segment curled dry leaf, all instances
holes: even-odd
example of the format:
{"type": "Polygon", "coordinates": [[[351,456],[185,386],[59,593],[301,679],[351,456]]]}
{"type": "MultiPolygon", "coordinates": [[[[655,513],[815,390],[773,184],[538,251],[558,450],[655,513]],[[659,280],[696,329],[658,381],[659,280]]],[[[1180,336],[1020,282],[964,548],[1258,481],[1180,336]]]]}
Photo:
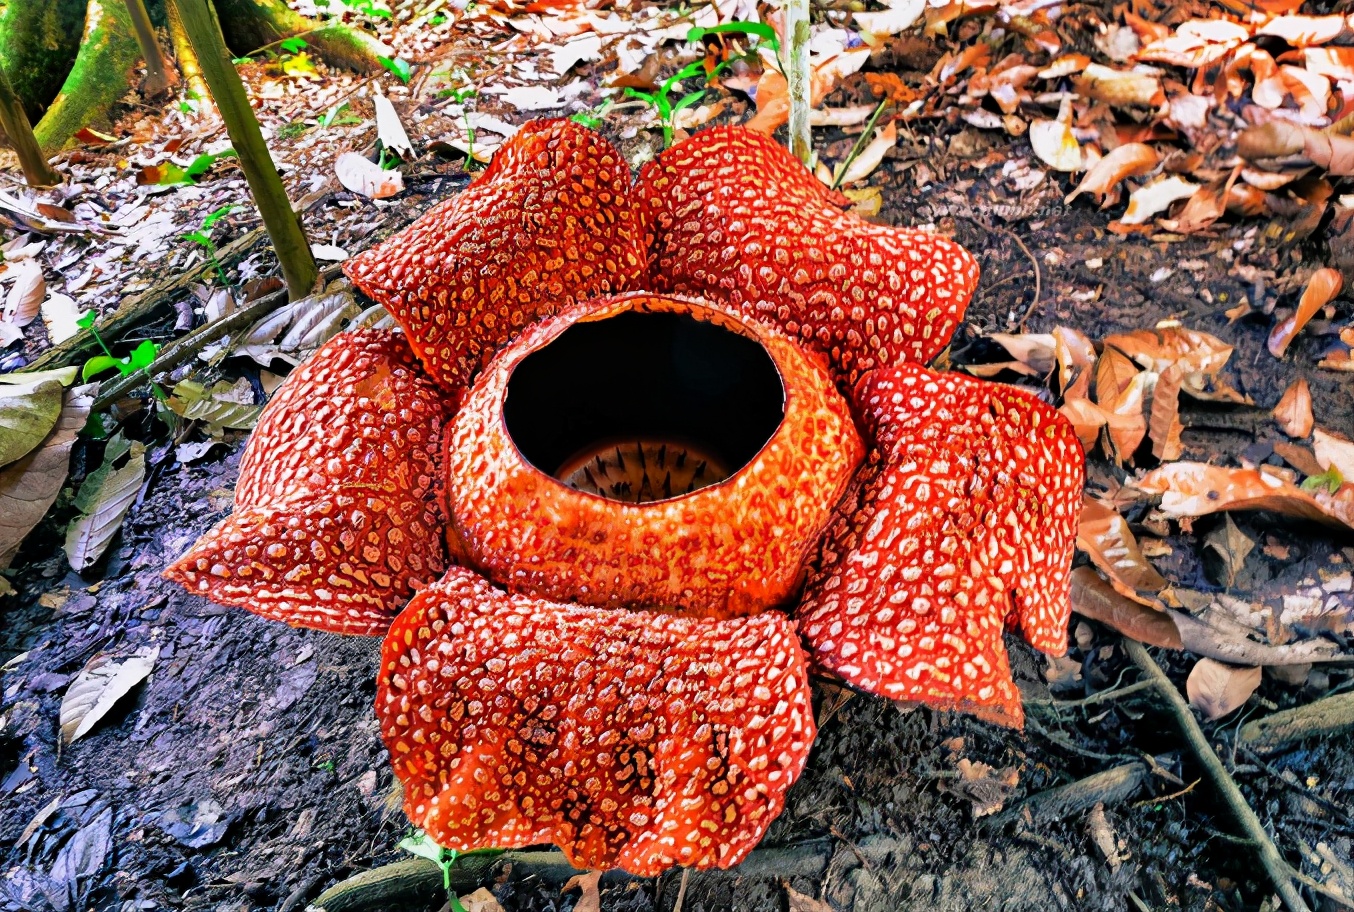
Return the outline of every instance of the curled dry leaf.
{"type": "Polygon", "coordinates": [[[1256,542],[1244,534],[1227,513],[1223,523],[1205,537],[1205,547],[1215,553],[1222,562],[1224,578],[1222,582],[1229,590],[1235,583],[1236,578],[1244,567],[1246,558],[1254,548],[1256,542]]]}
{"type": "Polygon", "coordinates": [[[372,97],[379,140],[385,148],[397,154],[405,161],[414,158],[413,146],[393,105],[385,95],[377,92],[372,97]]]}
{"type": "Polygon", "coordinates": [[[1161,177],[1135,190],[1130,196],[1127,210],[1119,221],[1126,225],[1144,224],[1156,214],[1166,210],[1176,201],[1190,197],[1199,190],[1199,186],[1176,175],[1161,177]]]}
{"type": "Polygon", "coordinates": [[[23,260],[16,270],[14,279],[6,296],[3,318],[5,322],[18,327],[27,326],[38,314],[47,289],[41,268],[35,260],[23,260]]]}
{"type": "Polygon", "coordinates": [[[1110,399],[1101,403],[1107,414],[1107,433],[1112,450],[1110,454],[1120,464],[1131,459],[1147,434],[1148,426],[1145,410],[1149,386],[1156,381],[1157,374],[1150,372],[1141,372],[1136,374],[1124,390],[1110,399]]]}
{"type": "Polygon", "coordinates": [[[1354,442],[1323,430],[1317,427],[1313,432],[1313,448],[1316,459],[1324,470],[1329,471],[1333,468],[1339,472],[1342,478],[1349,482],[1354,482],[1354,442]]]}
{"type": "Polygon", "coordinates": [[[1128,486],[1141,493],[1160,497],[1159,512],[1170,518],[1193,517],[1234,510],[1266,510],[1286,515],[1354,529],[1354,485],[1346,485],[1333,494],[1323,489],[1310,493],[1278,475],[1256,469],[1232,468],[1193,462],[1177,462],[1152,470],[1128,486]]]}
{"type": "Polygon", "coordinates": [[[70,684],[63,697],[59,712],[59,720],[63,742],[69,745],[91,731],[113,706],[149,675],[153,669],[159,652],[159,646],[148,646],[121,660],[102,655],[92,658],[70,684]]]}
{"type": "Polygon", "coordinates": [[[1281,429],[1290,437],[1298,439],[1304,438],[1313,432],[1314,421],[1310,389],[1306,379],[1299,379],[1288,387],[1273,411],[1274,416],[1281,429]]]}
{"type": "Polygon", "coordinates": [[[1092,567],[1082,566],[1071,573],[1071,600],[1073,610],[1084,617],[1103,623],[1124,635],[1145,644],[1174,649],[1184,648],[1180,633],[1170,614],[1129,598],[1102,579],[1092,567]]]}
{"type": "Polygon", "coordinates": [[[1346,176],[1354,174],[1354,138],[1286,121],[1274,119],[1245,129],[1237,137],[1237,153],[1248,161],[1285,158],[1301,154],[1309,161],[1334,176],[1346,176]]]}
{"type": "Polygon", "coordinates": [[[1215,373],[1225,365],[1234,348],[1211,334],[1174,325],[1165,325],[1149,330],[1141,330],[1107,336],[1103,341],[1106,346],[1118,350],[1144,368],[1161,373],[1177,364],[1185,374],[1203,373],[1215,373]]]}
{"type": "Polygon", "coordinates": [[[1084,449],[1090,452],[1099,436],[1100,429],[1108,424],[1109,416],[1105,410],[1088,399],[1079,397],[1066,400],[1059,410],[1072,424],[1084,449]]]}
{"type": "Polygon", "coordinates": [[[1339,270],[1329,267],[1323,267],[1314,273],[1304,290],[1294,314],[1274,327],[1268,341],[1269,351],[1276,357],[1282,357],[1293,340],[1319,310],[1336,297],[1343,287],[1343,276],[1339,270]]]}
{"type": "Polygon", "coordinates": [[[1073,172],[1083,169],[1083,153],[1069,123],[1062,120],[1034,120],[1029,127],[1029,140],[1033,150],[1040,160],[1054,170],[1062,172],[1073,172]]]}
{"type": "Polygon", "coordinates": [[[1126,520],[1112,507],[1089,495],[1084,498],[1076,544],[1108,578],[1114,589],[1129,598],[1147,605],[1161,606],[1155,595],[1166,587],[1166,581],[1144,557],[1126,520]]]}
{"type": "Polygon", "coordinates": [[[1261,683],[1262,671],[1260,667],[1240,667],[1224,664],[1208,657],[1199,660],[1191,670],[1186,683],[1186,688],[1190,704],[1210,720],[1215,720],[1227,715],[1244,705],[1261,683]]]}
{"type": "Polygon", "coordinates": [[[1129,106],[1158,107],[1165,99],[1159,76],[1153,73],[1134,70],[1118,70],[1099,64],[1091,64],[1072,82],[1078,93],[1087,98],[1117,106],[1129,106]]]}
{"type": "Polygon", "coordinates": [[[404,188],[402,175],[397,171],[383,169],[363,156],[353,152],[346,152],[339,156],[335,164],[335,172],[341,184],[351,192],[373,199],[383,199],[402,192],[404,188]]]}
{"type": "Polygon", "coordinates": [[[78,323],[82,313],[74,299],[64,293],[53,293],[41,304],[41,313],[50,341],[54,344],[59,344],[77,335],[82,330],[78,323]]]}
{"type": "Polygon", "coordinates": [[[1178,362],[1160,374],[1153,390],[1148,432],[1153,444],[1152,453],[1159,461],[1171,461],[1179,458],[1182,453],[1181,436],[1184,428],[1179,418],[1179,394],[1185,373],[1178,362]]]}
{"type": "Polygon", "coordinates": [[[1090,168],[1076,188],[1064,200],[1069,203],[1083,192],[1094,195],[1103,208],[1109,204],[1109,196],[1117,191],[1118,184],[1127,178],[1147,173],[1157,166],[1160,160],[1158,153],[1145,143],[1127,143],[1116,148],[1103,157],[1090,168]]]}

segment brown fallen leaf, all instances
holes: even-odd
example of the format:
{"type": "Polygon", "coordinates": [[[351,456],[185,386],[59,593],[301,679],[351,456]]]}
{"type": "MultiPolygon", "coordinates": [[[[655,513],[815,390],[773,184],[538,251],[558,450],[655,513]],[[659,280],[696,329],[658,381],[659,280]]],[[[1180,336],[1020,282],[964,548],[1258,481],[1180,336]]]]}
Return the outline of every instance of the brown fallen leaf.
{"type": "Polygon", "coordinates": [[[1268,348],[1275,357],[1282,357],[1293,340],[1318,311],[1337,296],[1343,287],[1343,277],[1339,270],[1324,266],[1315,272],[1304,290],[1295,313],[1275,327],[1268,340],[1268,348]]]}
{"type": "Polygon", "coordinates": [[[1316,427],[1313,432],[1313,448],[1316,460],[1324,470],[1328,471],[1333,468],[1339,472],[1342,478],[1348,481],[1354,481],[1354,442],[1316,427]]]}
{"type": "Polygon", "coordinates": [[[1106,434],[1110,444],[1110,455],[1120,464],[1130,461],[1148,432],[1148,421],[1145,413],[1148,386],[1155,381],[1157,374],[1150,372],[1139,372],[1121,393],[1101,405],[1107,416],[1106,434]]]}
{"type": "Polygon", "coordinates": [[[1134,600],[1117,591],[1090,567],[1084,566],[1072,571],[1071,598],[1073,610],[1082,616],[1100,622],[1126,636],[1143,643],[1170,649],[1183,649],[1183,643],[1179,631],[1170,615],[1134,600]]]}
{"type": "Polygon", "coordinates": [[[1185,373],[1215,373],[1225,365],[1234,348],[1211,334],[1174,325],[1166,325],[1150,330],[1141,330],[1107,336],[1103,341],[1106,346],[1115,348],[1132,359],[1143,368],[1161,373],[1177,363],[1185,373]]]}
{"type": "Polygon", "coordinates": [[[1300,473],[1307,476],[1321,475],[1324,470],[1310,448],[1303,446],[1282,441],[1277,441],[1274,445],[1274,451],[1300,473]]]}
{"type": "Polygon", "coordinates": [[[1333,176],[1346,176],[1354,174],[1354,138],[1285,121],[1275,119],[1245,129],[1237,137],[1237,153],[1248,161],[1289,158],[1300,154],[1313,164],[1323,169],[1333,176]]]}
{"type": "Polygon", "coordinates": [[[1144,557],[1126,520],[1113,507],[1087,494],[1084,498],[1077,538],[1077,545],[1107,577],[1116,590],[1127,597],[1144,604],[1161,607],[1161,602],[1155,597],[1168,583],[1144,557]]]}
{"type": "Polygon", "coordinates": [[[1244,567],[1246,558],[1255,546],[1255,542],[1243,533],[1228,514],[1224,518],[1224,522],[1205,537],[1205,547],[1213,551],[1222,562],[1224,578],[1222,582],[1228,590],[1233,587],[1237,576],[1244,567]]]}
{"type": "Polygon", "coordinates": [[[835,912],[832,906],[826,902],[794,890],[787,883],[783,885],[786,893],[788,912],[835,912]]]}
{"type": "Polygon", "coordinates": [[[1158,510],[1169,518],[1193,517],[1233,510],[1266,510],[1290,516],[1354,529],[1354,485],[1346,485],[1333,494],[1323,489],[1310,493],[1274,473],[1256,469],[1232,468],[1193,462],[1177,462],[1157,468],[1125,486],[1140,493],[1162,497],[1158,510]]]}
{"type": "Polygon", "coordinates": [[[1085,450],[1090,451],[1099,437],[1100,431],[1109,421],[1109,415],[1098,405],[1083,397],[1067,399],[1059,410],[1072,424],[1085,450]]]}
{"type": "Polygon", "coordinates": [[[574,912],[601,912],[601,904],[599,884],[603,871],[597,870],[574,875],[564,885],[561,889],[561,893],[566,893],[578,888],[581,892],[581,896],[573,907],[574,912]]]}
{"type": "Polygon", "coordinates": [[[1186,688],[1190,704],[1210,720],[1215,720],[1227,715],[1244,705],[1262,682],[1262,670],[1258,667],[1242,667],[1227,665],[1209,658],[1199,660],[1191,670],[1186,683],[1186,688]]]}
{"type": "Polygon", "coordinates": [[[1171,461],[1179,458],[1183,451],[1181,439],[1183,427],[1179,417],[1179,395],[1184,375],[1180,363],[1175,363],[1160,375],[1153,391],[1148,430],[1149,436],[1153,443],[1152,452],[1159,461],[1171,461]]]}
{"type": "Polygon", "coordinates": [[[1289,386],[1272,412],[1281,429],[1290,437],[1299,439],[1304,438],[1312,433],[1314,422],[1310,389],[1306,379],[1300,379],[1289,386]]]}
{"type": "Polygon", "coordinates": [[[1095,378],[1095,397],[1097,402],[1103,404],[1113,401],[1129,386],[1140,371],[1128,356],[1108,346],[1103,352],[1096,365],[1095,378]]]}

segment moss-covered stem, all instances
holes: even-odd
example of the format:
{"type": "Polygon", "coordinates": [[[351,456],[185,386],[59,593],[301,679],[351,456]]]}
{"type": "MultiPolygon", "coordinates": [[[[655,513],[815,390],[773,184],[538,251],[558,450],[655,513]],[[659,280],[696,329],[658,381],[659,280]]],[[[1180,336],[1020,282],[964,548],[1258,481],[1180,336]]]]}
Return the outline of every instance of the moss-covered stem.
{"type": "Polygon", "coordinates": [[[26,114],[4,71],[0,67],[0,124],[16,152],[27,183],[31,186],[51,186],[60,182],[60,177],[50,166],[40,148],[26,114]]]}
{"type": "Polygon", "coordinates": [[[125,0],[132,27],[142,52],[146,67],[146,77],[142,87],[147,97],[154,97],[159,95],[169,87],[171,83],[154,29],[143,0],[125,0]]]}
{"type": "Polygon", "coordinates": [[[200,63],[205,80],[218,107],[256,203],[279,260],[291,300],[309,295],[318,275],[318,270],[298,217],[292,207],[265,143],[242,82],[226,47],[215,12],[206,0],[169,0],[170,5],[176,6],[184,29],[200,63]]]}
{"type": "Polygon", "coordinates": [[[130,73],[140,54],[124,3],[90,0],[78,54],[57,96],[33,130],[40,146],[48,156],[58,151],[83,127],[107,118],[112,107],[126,91],[130,73]]]}
{"type": "Polygon", "coordinates": [[[172,3],[166,3],[167,24],[171,43],[180,75],[185,84],[187,97],[203,106],[212,106],[212,101],[197,56],[185,32],[176,6],[172,3]]]}
{"type": "Polygon", "coordinates": [[[790,103],[789,134],[791,152],[807,165],[812,157],[812,143],[810,125],[811,93],[811,78],[809,52],[810,30],[808,0],[787,0],[785,10],[785,28],[787,43],[785,66],[790,103]]]}

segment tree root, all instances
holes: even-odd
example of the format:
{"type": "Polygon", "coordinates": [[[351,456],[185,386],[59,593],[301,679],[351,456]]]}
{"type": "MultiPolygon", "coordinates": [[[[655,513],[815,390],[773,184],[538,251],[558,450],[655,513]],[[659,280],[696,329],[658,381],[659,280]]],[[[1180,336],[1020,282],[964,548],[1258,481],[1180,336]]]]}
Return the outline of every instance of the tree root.
{"type": "Polygon", "coordinates": [[[105,117],[129,87],[129,75],[140,54],[125,3],[90,0],[79,52],[60,92],[33,131],[44,153],[50,155],[59,151],[82,128],[105,117]]]}
{"type": "Polygon", "coordinates": [[[1130,639],[1123,639],[1123,645],[1129,657],[1156,687],[1185,737],[1189,746],[1252,843],[1276,890],[1290,912],[1311,912],[1294,885],[1291,869],[1209,742],[1186,701],[1142,644],[1130,639]]]}
{"type": "Polygon", "coordinates": [[[188,38],[176,5],[168,2],[166,8],[169,35],[180,76],[185,84],[187,97],[199,105],[199,112],[215,107],[202,72],[200,61],[188,38]]]}
{"type": "Polygon", "coordinates": [[[21,100],[30,123],[36,123],[58,93],[76,55],[86,11],[86,0],[5,0],[0,6],[0,66],[6,71],[15,92],[21,100]]]}
{"type": "MultiPolygon", "coordinates": [[[[329,888],[307,907],[310,912],[375,912],[398,908],[417,908],[420,902],[429,909],[442,898],[443,876],[439,866],[425,859],[410,859],[357,874],[329,888]]],[[[580,872],[569,864],[562,852],[555,850],[522,850],[490,855],[469,854],[459,859],[450,869],[449,884],[451,892],[459,895],[476,889],[508,866],[558,888],[580,872]]],[[[691,872],[697,878],[819,877],[826,870],[834,840],[825,838],[785,846],[756,848],[741,865],[725,870],[715,869],[691,872]]],[[[621,882],[638,879],[622,870],[604,873],[603,882],[621,882]]]]}
{"type": "Polygon", "coordinates": [[[301,37],[307,42],[308,47],[330,64],[365,73],[380,73],[383,69],[380,57],[393,58],[394,51],[366,32],[339,24],[321,24],[292,10],[283,0],[215,0],[215,6],[228,43],[236,52],[253,52],[288,38],[301,37]]]}
{"type": "Polygon", "coordinates": [[[1246,723],[1240,730],[1237,740],[1238,746],[1248,748],[1260,753],[1272,752],[1291,742],[1318,735],[1338,734],[1354,727],[1354,692],[1325,697],[1305,706],[1283,711],[1246,723]]]}

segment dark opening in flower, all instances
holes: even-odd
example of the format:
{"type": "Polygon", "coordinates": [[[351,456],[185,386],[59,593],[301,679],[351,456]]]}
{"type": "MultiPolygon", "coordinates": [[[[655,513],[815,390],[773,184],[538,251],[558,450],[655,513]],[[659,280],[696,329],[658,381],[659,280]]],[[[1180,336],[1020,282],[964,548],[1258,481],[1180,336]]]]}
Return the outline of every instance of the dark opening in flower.
{"type": "Polygon", "coordinates": [[[642,313],[627,311],[608,318],[575,323],[547,345],[527,355],[512,372],[503,411],[508,433],[527,462],[575,489],[634,503],[660,500],[688,493],[726,479],[749,463],[774,434],[784,415],[784,389],[773,359],[754,339],[684,313],[642,313]]]}

